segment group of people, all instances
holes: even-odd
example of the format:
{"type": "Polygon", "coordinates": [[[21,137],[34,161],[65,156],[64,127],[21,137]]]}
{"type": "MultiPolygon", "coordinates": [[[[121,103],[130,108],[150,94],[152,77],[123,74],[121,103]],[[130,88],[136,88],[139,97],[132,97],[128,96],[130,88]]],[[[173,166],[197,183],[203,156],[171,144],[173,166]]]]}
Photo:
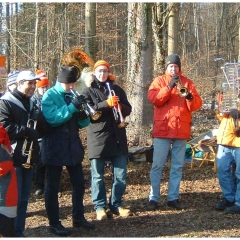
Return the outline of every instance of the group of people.
{"type": "MultiPolygon", "coordinates": [[[[74,89],[78,76],[78,71],[75,66],[62,66],[58,74],[55,85],[51,87],[46,75],[42,70],[38,70],[35,74],[29,70],[15,71],[9,73],[6,93],[0,98],[0,138],[1,142],[0,175],[0,185],[4,192],[0,192],[3,199],[0,203],[0,233],[4,236],[24,237],[24,233],[28,201],[30,197],[33,177],[35,178],[36,196],[44,193],[45,205],[50,227],[50,231],[59,236],[67,236],[72,233],[62,225],[59,215],[58,193],[60,188],[60,178],[64,165],[68,171],[72,188],[72,221],[73,227],[83,227],[91,230],[96,226],[91,222],[87,221],[84,215],[84,202],[85,183],[82,165],[84,157],[84,149],[79,134],[79,129],[86,128],[87,132],[87,139],[88,157],[91,167],[91,194],[97,221],[107,220],[108,214],[107,209],[112,214],[125,217],[131,216],[132,212],[122,206],[122,200],[127,184],[127,161],[128,151],[126,129],[116,121],[115,114],[120,111],[124,118],[130,115],[132,108],[123,89],[116,83],[110,72],[110,64],[102,59],[95,63],[92,72],[85,81],[86,85],[78,95],[74,89]],[[108,201],[104,181],[105,161],[111,162],[113,176],[111,193],[108,201]],[[100,114],[98,118],[86,113],[85,109],[87,105],[100,114]],[[26,155],[24,147],[31,148],[26,155]],[[29,160],[31,167],[24,166],[29,160]],[[15,88],[10,88],[11,84],[15,84],[15,88]]],[[[160,190],[161,176],[171,146],[171,166],[168,189],[167,206],[177,210],[181,210],[186,208],[179,199],[179,192],[187,140],[190,136],[192,118],[191,113],[202,107],[202,100],[193,82],[188,78],[182,75],[180,57],[174,53],[166,57],[165,74],[154,79],[148,90],[148,98],[154,107],[153,138],[154,151],[152,167],[150,173],[150,190],[147,210],[156,210],[160,199],[160,190]],[[180,93],[183,86],[185,93],[180,93]]],[[[236,161],[236,177],[240,180],[238,145],[239,138],[232,129],[231,135],[234,141],[224,142],[218,137],[219,149],[217,161],[219,181],[223,191],[223,201],[216,205],[216,209],[221,210],[226,208],[229,213],[239,213],[240,203],[239,181],[232,183],[228,171],[232,162],[236,161]]],[[[231,125],[234,119],[238,119],[238,112],[231,110],[231,125]]],[[[224,132],[220,130],[219,136],[224,132]]]]}

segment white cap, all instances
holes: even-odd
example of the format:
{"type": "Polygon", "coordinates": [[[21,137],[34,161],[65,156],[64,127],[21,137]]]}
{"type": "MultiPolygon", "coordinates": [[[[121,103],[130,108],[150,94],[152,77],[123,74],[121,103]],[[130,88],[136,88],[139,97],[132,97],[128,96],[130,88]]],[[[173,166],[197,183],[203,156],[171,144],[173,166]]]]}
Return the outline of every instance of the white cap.
{"type": "Polygon", "coordinates": [[[23,70],[25,71],[21,71],[18,75],[17,78],[17,82],[24,81],[38,80],[42,80],[41,79],[37,77],[34,73],[28,70],[23,70]]]}

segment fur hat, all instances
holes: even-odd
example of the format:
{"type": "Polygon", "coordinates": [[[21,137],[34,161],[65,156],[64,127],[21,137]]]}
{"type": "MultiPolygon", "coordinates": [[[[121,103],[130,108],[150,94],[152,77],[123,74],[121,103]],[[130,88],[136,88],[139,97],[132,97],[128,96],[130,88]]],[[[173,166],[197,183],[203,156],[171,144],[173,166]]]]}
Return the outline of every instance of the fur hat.
{"type": "Polygon", "coordinates": [[[76,70],[76,67],[72,66],[67,66],[63,65],[60,70],[58,76],[58,82],[63,83],[73,83],[77,81],[77,77],[78,73],[76,70]]]}
{"type": "Polygon", "coordinates": [[[100,60],[96,62],[93,69],[95,70],[98,66],[105,66],[109,69],[107,70],[110,71],[110,66],[107,62],[103,60],[100,60]]]}
{"type": "Polygon", "coordinates": [[[43,71],[43,70],[40,69],[36,71],[36,76],[41,79],[41,81],[37,81],[36,85],[36,89],[37,88],[47,85],[50,85],[50,81],[48,79],[46,75],[43,71]]]}
{"type": "Polygon", "coordinates": [[[7,83],[7,87],[13,84],[17,83],[17,77],[20,72],[18,71],[11,71],[8,75],[7,83]]]}
{"type": "Polygon", "coordinates": [[[181,68],[181,62],[179,56],[177,54],[173,54],[169,55],[166,59],[165,64],[165,70],[169,64],[177,64],[179,67],[179,71],[181,68]]]}

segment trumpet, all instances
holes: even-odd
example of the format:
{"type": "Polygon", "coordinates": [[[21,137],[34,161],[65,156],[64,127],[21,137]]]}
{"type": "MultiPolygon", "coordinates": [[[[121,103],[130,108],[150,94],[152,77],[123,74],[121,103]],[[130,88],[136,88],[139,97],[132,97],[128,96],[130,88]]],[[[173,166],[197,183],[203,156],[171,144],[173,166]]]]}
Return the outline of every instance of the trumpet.
{"type": "MultiPolygon", "coordinates": [[[[83,109],[87,115],[88,116],[90,116],[93,121],[94,119],[94,121],[99,119],[102,115],[102,112],[100,111],[96,111],[86,102],[84,102],[83,105],[83,109]]],[[[70,88],[71,93],[76,97],[80,96],[80,95],[77,91],[70,88]]]]}
{"type": "MultiPolygon", "coordinates": [[[[33,146],[33,141],[30,142],[30,146],[28,150],[27,148],[29,144],[28,140],[26,139],[25,138],[24,143],[22,149],[22,154],[23,156],[27,156],[27,160],[26,163],[22,164],[23,167],[28,169],[32,167],[31,162],[33,146]]],[[[37,121],[32,119],[29,119],[27,123],[27,127],[30,128],[36,129],[37,123],[37,121]]]]}
{"type": "Polygon", "coordinates": [[[179,79],[176,83],[177,88],[179,96],[182,97],[186,97],[187,96],[189,92],[187,88],[182,86],[181,78],[179,76],[179,79]]]}
{"type": "MultiPolygon", "coordinates": [[[[115,107],[112,108],[113,114],[116,122],[118,122],[120,116],[120,124],[117,126],[120,128],[124,128],[128,125],[127,121],[126,123],[122,115],[122,113],[118,102],[118,106],[117,108],[115,107]],[[118,116],[119,113],[119,118],[118,116]]],[[[114,96],[116,95],[113,89],[112,91],[110,88],[110,86],[108,82],[106,82],[107,88],[108,86],[109,94],[110,97],[114,95],[114,96]]]]}

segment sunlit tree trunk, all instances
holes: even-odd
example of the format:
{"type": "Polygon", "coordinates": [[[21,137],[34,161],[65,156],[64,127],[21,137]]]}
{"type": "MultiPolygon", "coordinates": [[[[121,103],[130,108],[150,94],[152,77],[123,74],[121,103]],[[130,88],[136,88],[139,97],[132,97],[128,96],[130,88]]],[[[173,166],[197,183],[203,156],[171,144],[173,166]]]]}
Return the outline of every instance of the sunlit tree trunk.
{"type": "Polygon", "coordinates": [[[127,77],[129,85],[127,88],[127,92],[128,98],[132,106],[132,112],[130,116],[130,122],[129,133],[134,139],[133,141],[137,143],[141,143],[144,132],[144,127],[150,126],[152,122],[152,107],[147,98],[147,94],[149,86],[152,80],[153,61],[152,56],[153,47],[152,40],[152,25],[151,27],[152,20],[151,15],[152,17],[151,4],[149,3],[128,3],[128,72],[128,77],[127,77]]]}
{"type": "Polygon", "coordinates": [[[6,3],[6,29],[7,27],[6,36],[6,44],[7,42],[6,51],[6,72],[9,73],[11,68],[10,63],[11,62],[10,59],[10,32],[9,34],[10,28],[10,23],[9,8],[9,6],[10,8],[9,3],[6,3]]]}
{"type": "Polygon", "coordinates": [[[180,4],[178,3],[169,3],[170,12],[168,24],[168,55],[174,53],[178,54],[178,22],[180,4]]]}
{"type": "Polygon", "coordinates": [[[85,50],[94,60],[95,62],[96,58],[96,3],[86,2],[85,5],[85,50]]]}
{"type": "Polygon", "coordinates": [[[40,3],[36,2],[36,13],[35,24],[35,28],[34,45],[34,70],[36,71],[38,69],[39,61],[39,57],[38,53],[39,53],[38,47],[39,43],[38,45],[39,29],[38,31],[39,23],[39,4],[40,3]]]}

